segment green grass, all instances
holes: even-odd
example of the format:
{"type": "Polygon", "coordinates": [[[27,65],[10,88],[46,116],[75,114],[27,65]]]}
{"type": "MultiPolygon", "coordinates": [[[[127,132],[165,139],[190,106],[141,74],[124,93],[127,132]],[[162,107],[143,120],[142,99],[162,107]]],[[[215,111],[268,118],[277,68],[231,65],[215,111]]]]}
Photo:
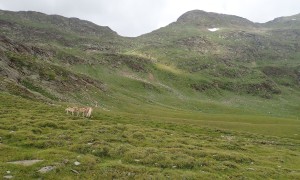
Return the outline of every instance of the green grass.
{"type": "Polygon", "coordinates": [[[46,97],[50,98],[52,100],[57,100],[59,99],[47,91],[40,87],[35,85],[28,79],[24,79],[21,83],[27,88],[31,90],[39,93],[46,97]]]}
{"type": "Polygon", "coordinates": [[[223,113],[244,115],[245,114],[254,114],[264,116],[269,116],[299,119],[299,92],[288,87],[280,86],[281,94],[273,94],[271,99],[261,98],[265,93],[270,94],[262,90],[248,93],[246,93],[247,87],[251,88],[259,82],[262,84],[266,81],[261,73],[254,72],[250,75],[245,77],[241,77],[241,80],[230,80],[230,78],[218,77],[212,81],[210,78],[198,73],[192,74],[175,68],[171,66],[159,65],[149,68],[148,72],[135,72],[131,69],[125,66],[121,66],[117,68],[109,68],[105,65],[78,65],[72,66],[71,70],[76,72],[83,73],[95,79],[101,79],[107,85],[107,91],[99,96],[95,97],[105,108],[115,108],[126,112],[130,112],[139,106],[154,105],[177,109],[182,109],[215,114],[213,113],[225,114],[223,113]],[[208,87],[202,91],[192,88],[196,85],[202,87],[207,83],[208,87]],[[226,83],[229,83],[227,89],[224,87],[226,83]],[[262,95],[259,97],[255,92],[262,95]],[[218,84],[219,88],[216,88],[216,83],[218,84]]]}
{"type": "Polygon", "coordinates": [[[1,30],[9,39],[0,41],[2,48],[0,69],[4,76],[0,78],[0,177],[6,176],[9,170],[15,179],[247,179],[299,179],[300,173],[300,96],[298,77],[300,52],[294,52],[297,39],[289,39],[289,34],[295,34],[298,30],[278,32],[272,29],[260,28],[225,27],[214,33],[199,25],[175,23],[150,34],[135,38],[118,37],[107,29],[95,32],[84,25],[72,26],[60,26],[70,20],[63,18],[57,19],[39,14],[28,14],[27,18],[20,18],[20,14],[3,12],[2,20],[8,23],[8,28],[1,30]],[[64,109],[68,106],[94,106],[97,102],[98,106],[95,110],[91,119],[66,115],[64,109]],[[11,161],[38,159],[45,160],[34,165],[26,167],[6,163],[11,161]],[[52,171],[43,175],[37,171],[42,167],[50,165],[57,167],[52,171]],[[18,48],[25,46],[29,51],[18,53],[18,48]],[[31,46],[39,48],[37,53],[30,52],[31,46]],[[79,166],[74,165],[75,160],[81,162],[79,166]],[[87,32],[83,34],[81,30],[86,28],[87,32]],[[16,25],[16,30],[9,30],[16,25]]]}
{"type": "Polygon", "coordinates": [[[1,117],[0,134],[1,140],[0,175],[4,176],[9,170],[15,179],[32,179],[36,178],[55,179],[90,179],[131,178],[138,179],[142,178],[175,179],[180,178],[199,179],[238,179],[246,177],[257,179],[271,178],[276,179],[291,179],[299,178],[300,172],[300,140],[299,135],[300,121],[291,119],[282,119],[269,117],[200,113],[192,111],[170,109],[151,105],[149,112],[147,104],[131,112],[113,111],[105,111],[100,108],[96,108],[91,119],[66,115],[64,111],[66,105],[62,104],[48,105],[13,96],[5,93],[0,93],[0,105],[1,117]],[[13,165],[5,162],[27,159],[41,159],[45,161],[26,167],[19,165],[13,165]],[[51,164],[57,168],[50,172],[43,174],[37,172],[40,168],[51,164]],[[79,166],[74,165],[75,160],[81,162],[79,166]],[[77,170],[79,174],[75,173],[71,170],[77,170]]]}

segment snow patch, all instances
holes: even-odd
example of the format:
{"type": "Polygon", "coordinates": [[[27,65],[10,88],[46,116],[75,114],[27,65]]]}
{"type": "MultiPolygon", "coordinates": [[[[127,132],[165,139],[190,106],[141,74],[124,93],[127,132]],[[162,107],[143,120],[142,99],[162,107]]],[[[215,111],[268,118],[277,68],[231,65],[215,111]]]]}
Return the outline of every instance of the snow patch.
{"type": "Polygon", "coordinates": [[[296,21],[296,19],[292,19],[292,21],[296,21]]]}
{"type": "Polygon", "coordinates": [[[208,30],[212,32],[218,31],[220,28],[209,28],[208,30]]]}

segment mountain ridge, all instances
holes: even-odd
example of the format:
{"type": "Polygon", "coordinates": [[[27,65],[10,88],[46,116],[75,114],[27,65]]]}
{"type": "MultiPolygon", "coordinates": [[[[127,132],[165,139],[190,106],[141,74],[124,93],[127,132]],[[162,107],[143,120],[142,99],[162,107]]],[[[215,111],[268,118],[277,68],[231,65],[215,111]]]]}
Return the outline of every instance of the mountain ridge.
{"type": "MultiPolygon", "coordinates": [[[[294,15],[288,16],[284,16],[275,18],[264,23],[258,23],[247,19],[240,16],[227,14],[211,12],[207,12],[202,10],[194,9],[196,10],[192,10],[188,11],[180,16],[175,22],[185,21],[190,18],[194,18],[198,19],[202,17],[200,15],[220,21],[224,17],[228,19],[232,18],[235,19],[236,24],[237,23],[243,23],[239,25],[243,25],[253,26],[257,27],[262,26],[285,19],[289,19],[293,20],[295,16],[296,17],[299,17],[300,20],[300,13],[294,15]]],[[[63,19],[67,19],[71,22],[72,20],[76,22],[76,21],[80,21],[84,24],[92,26],[106,29],[113,32],[113,34],[117,34],[117,33],[107,26],[102,26],[94,23],[90,21],[74,17],[65,17],[61,15],[55,14],[48,14],[40,12],[34,11],[16,11],[0,10],[0,15],[2,15],[6,13],[11,14],[17,13],[16,14],[28,16],[36,14],[38,15],[61,18],[63,19]]],[[[150,32],[140,35],[141,36],[151,33],[152,32],[150,32]]],[[[208,25],[210,26],[214,24],[213,23],[208,25]]],[[[217,23],[214,25],[218,25],[217,23]]],[[[172,22],[169,23],[172,24],[172,22]]]]}
{"type": "Polygon", "coordinates": [[[98,30],[107,31],[112,31],[113,34],[118,34],[112,30],[107,26],[101,26],[89,21],[80,19],[75,17],[69,17],[69,18],[59,15],[54,14],[50,15],[44,13],[33,11],[16,11],[18,12],[10,11],[0,10],[0,15],[5,16],[10,16],[12,17],[16,16],[22,20],[28,20],[33,21],[37,23],[46,24],[50,23],[51,24],[59,26],[57,27],[69,26],[75,28],[74,24],[78,24],[80,26],[86,27],[86,29],[79,30],[77,29],[73,29],[74,31],[83,32],[87,33],[87,32],[91,31],[91,33],[92,33],[98,30]]]}

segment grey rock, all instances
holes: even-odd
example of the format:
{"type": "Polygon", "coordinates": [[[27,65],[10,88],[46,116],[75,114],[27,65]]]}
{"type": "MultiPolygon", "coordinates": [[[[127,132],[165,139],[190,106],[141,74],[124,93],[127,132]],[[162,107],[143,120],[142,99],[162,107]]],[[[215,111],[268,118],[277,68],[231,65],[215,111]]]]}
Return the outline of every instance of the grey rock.
{"type": "Polygon", "coordinates": [[[71,171],[77,174],[79,174],[79,172],[77,170],[71,169],[71,171]]]}
{"type": "Polygon", "coordinates": [[[78,165],[82,164],[81,163],[77,161],[73,163],[75,164],[74,165],[78,166],[78,165]]]}
{"type": "Polygon", "coordinates": [[[14,177],[11,175],[7,175],[2,177],[5,179],[12,179],[14,177]]]}
{"type": "Polygon", "coordinates": [[[44,167],[39,170],[37,171],[41,173],[46,173],[51,171],[55,169],[55,166],[46,166],[44,167]]]}

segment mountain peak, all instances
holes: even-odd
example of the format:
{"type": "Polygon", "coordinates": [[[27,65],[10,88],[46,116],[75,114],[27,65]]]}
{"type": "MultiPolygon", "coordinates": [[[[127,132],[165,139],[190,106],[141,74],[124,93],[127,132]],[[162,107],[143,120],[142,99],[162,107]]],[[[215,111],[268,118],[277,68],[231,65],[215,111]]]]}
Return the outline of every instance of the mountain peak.
{"type": "Polygon", "coordinates": [[[181,16],[178,18],[177,22],[180,23],[187,24],[191,24],[199,26],[209,26],[207,27],[214,26],[221,26],[225,27],[232,26],[252,26],[255,24],[254,23],[244,18],[232,15],[221,14],[209,12],[206,12],[202,10],[193,10],[185,13],[181,16]]]}

